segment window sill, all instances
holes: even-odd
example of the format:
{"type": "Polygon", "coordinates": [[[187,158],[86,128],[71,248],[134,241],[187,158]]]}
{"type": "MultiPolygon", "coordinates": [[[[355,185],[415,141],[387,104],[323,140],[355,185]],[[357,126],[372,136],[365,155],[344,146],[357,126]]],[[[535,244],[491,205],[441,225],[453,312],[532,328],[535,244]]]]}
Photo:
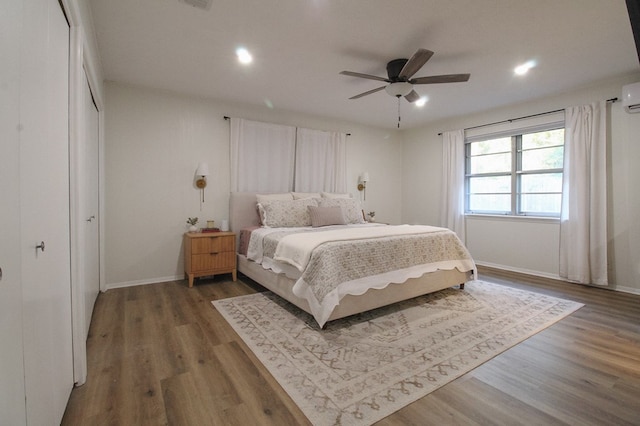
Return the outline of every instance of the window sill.
{"type": "Polygon", "coordinates": [[[519,222],[539,223],[552,224],[560,224],[560,219],[556,217],[533,216],[525,215],[521,215],[517,216],[513,215],[497,215],[487,214],[467,213],[464,217],[469,218],[483,220],[499,220],[519,222]]]}

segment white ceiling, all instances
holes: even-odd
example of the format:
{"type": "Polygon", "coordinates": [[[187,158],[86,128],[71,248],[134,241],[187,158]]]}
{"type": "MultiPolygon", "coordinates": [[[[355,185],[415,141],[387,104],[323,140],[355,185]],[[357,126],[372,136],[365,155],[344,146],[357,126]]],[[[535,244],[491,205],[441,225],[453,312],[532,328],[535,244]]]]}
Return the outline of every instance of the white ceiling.
{"type": "Polygon", "coordinates": [[[90,0],[105,79],[223,100],[252,104],[389,128],[396,128],[398,101],[383,91],[355,100],[349,97],[380,86],[385,83],[341,75],[339,71],[346,70],[386,77],[385,64],[392,59],[409,57],[420,47],[436,53],[414,77],[454,73],[472,73],[469,82],[415,86],[417,93],[430,97],[427,105],[420,109],[401,99],[402,128],[411,128],[444,118],[520,102],[576,88],[596,81],[639,71],[638,57],[624,0],[214,0],[209,10],[198,9],[176,0],[90,0]],[[235,48],[245,46],[255,58],[251,66],[242,66],[235,58],[235,48]],[[538,65],[525,77],[514,77],[513,67],[528,60],[536,60],[538,65]]]}

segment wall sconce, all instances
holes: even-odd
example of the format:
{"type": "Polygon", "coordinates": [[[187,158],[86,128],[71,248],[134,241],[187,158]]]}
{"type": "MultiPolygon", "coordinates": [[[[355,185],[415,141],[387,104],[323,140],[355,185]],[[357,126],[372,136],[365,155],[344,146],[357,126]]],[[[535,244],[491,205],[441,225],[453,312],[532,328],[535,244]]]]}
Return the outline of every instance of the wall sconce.
{"type": "Polygon", "coordinates": [[[204,195],[205,194],[204,190],[207,184],[206,178],[209,174],[209,168],[207,162],[200,162],[195,175],[200,177],[196,181],[196,187],[201,189],[201,201],[203,204],[205,200],[204,195]]]}
{"type": "Polygon", "coordinates": [[[369,176],[368,172],[363,172],[359,177],[359,183],[357,187],[358,191],[363,191],[364,200],[366,201],[366,185],[369,180],[369,176]]]}

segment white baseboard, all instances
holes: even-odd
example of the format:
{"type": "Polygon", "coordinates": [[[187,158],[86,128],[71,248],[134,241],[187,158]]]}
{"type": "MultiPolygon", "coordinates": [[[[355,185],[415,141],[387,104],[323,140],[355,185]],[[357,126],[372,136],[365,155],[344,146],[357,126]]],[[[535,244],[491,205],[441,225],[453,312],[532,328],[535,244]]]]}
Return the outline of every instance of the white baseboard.
{"type": "MultiPolygon", "coordinates": [[[[503,265],[486,262],[475,261],[478,266],[484,266],[497,269],[529,275],[545,278],[568,282],[556,274],[547,273],[545,272],[535,271],[503,265]]],[[[621,292],[640,295],[640,289],[630,287],[610,285],[611,286],[603,286],[591,285],[591,287],[600,288],[621,292]]]]}
{"type": "Polygon", "coordinates": [[[131,281],[116,283],[106,284],[106,291],[112,289],[129,287],[141,285],[154,284],[164,282],[185,280],[184,275],[179,275],[175,276],[171,276],[131,281]]]}
{"type": "Polygon", "coordinates": [[[480,266],[484,266],[497,269],[529,275],[535,276],[557,280],[564,281],[559,275],[555,274],[531,270],[498,264],[488,262],[476,261],[476,264],[480,266]]]}
{"type": "Polygon", "coordinates": [[[640,295],[640,289],[630,287],[622,286],[611,287],[612,290],[622,292],[631,294],[640,295]]]}

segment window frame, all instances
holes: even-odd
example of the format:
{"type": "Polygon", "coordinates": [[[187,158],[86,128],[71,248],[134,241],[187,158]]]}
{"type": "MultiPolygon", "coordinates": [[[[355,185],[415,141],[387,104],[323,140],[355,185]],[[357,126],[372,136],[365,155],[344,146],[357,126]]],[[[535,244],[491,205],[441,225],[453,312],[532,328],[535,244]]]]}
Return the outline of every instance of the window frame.
{"type": "MultiPolygon", "coordinates": [[[[514,217],[547,218],[556,219],[560,217],[560,212],[528,212],[522,210],[522,196],[528,194],[521,191],[521,181],[523,176],[534,175],[554,174],[561,173],[564,180],[564,164],[561,168],[526,170],[522,170],[522,158],[523,152],[529,152],[534,150],[551,148],[560,146],[564,147],[564,142],[560,145],[554,145],[523,150],[522,145],[523,135],[556,130],[565,130],[565,124],[563,120],[534,126],[518,128],[503,132],[487,134],[471,137],[465,137],[465,173],[464,192],[465,204],[464,209],[465,215],[490,215],[514,217]],[[469,209],[470,201],[470,180],[475,177],[489,177],[493,176],[510,176],[510,193],[494,193],[498,194],[508,194],[510,198],[510,211],[498,210],[473,210],[469,209]],[[471,173],[471,161],[474,156],[471,155],[471,147],[473,143],[504,138],[511,138],[511,148],[509,152],[511,157],[511,166],[509,171],[482,173],[471,173]]],[[[557,192],[541,192],[536,194],[557,194],[557,192]]],[[[483,154],[484,155],[492,155],[497,153],[483,154]]],[[[559,195],[562,196],[562,187],[559,195]]]]}

